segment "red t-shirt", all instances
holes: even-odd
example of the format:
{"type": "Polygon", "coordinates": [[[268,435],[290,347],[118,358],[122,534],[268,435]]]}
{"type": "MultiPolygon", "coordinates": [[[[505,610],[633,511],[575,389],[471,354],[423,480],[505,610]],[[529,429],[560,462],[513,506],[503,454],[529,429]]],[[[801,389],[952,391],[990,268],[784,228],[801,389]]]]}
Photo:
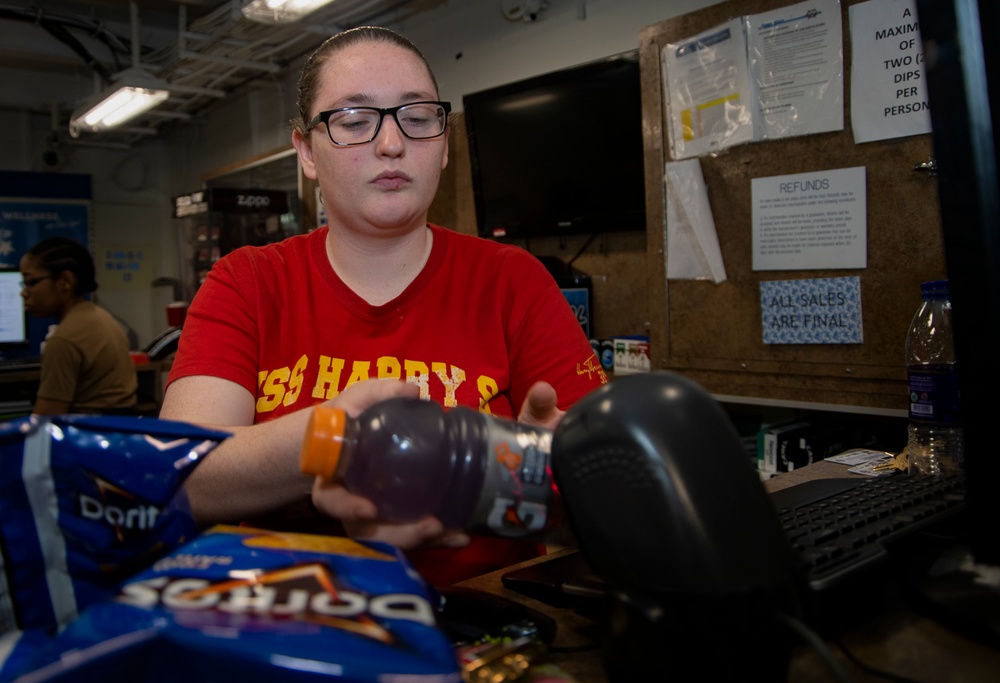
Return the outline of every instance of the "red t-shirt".
{"type": "MultiPolygon", "coordinates": [[[[264,247],[244,247],[226,256],[213,267],[190,307],[168,381],[190,375],[208,375],[235,381],[257,397],[257,424],[332,398],[354,382],[383,377],[401,378],[420,386],[422,397],[449,407],[464,405],[498,416],[515,418],[530,386],[541,379],[554,385],[562,410],[607,380],[579,323],[554,280],[536,258],[522,249],[433,226],[433,248],[424,269],[399,297],[381,306],[371,306],[346,286],[334,272],[326,255],[326,227],[264,247]]],[[[503,566],[511,549],[498,539],[486,539],[496,546],[496,566],[503,566]]]]}

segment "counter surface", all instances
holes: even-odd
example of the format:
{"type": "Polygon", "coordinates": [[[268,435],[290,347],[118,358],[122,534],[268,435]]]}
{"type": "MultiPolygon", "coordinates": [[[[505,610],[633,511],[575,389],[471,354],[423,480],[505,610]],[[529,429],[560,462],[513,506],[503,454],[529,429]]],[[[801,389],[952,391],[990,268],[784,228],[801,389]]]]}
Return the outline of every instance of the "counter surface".
{"type": "MultiPolygon", "coordinates": [[[[995,681],[1000,679],[1000,650],[966,638],[914,610],[890,586],[884,607],[842,635],[839,640],[856,657],[869,666],[912,680],[945,682],[995,681]]],[[[600,633],[597,623],[569,608],[554,607],[506,588],[501,581],[501,576],[514,568],[507,568],[458,584],[512,599],[555,619],[557,630],[549,660],[582,683],[607,683],[598,646],[600,633]]],[[[804,645],[794,648],[788,678],[791,683],[833,679],[825,664],[813,650],[804,645]]],[[[781,475],[763,483],[767,491],[776,491],[812,479],[849,476],[844,465],[820,462],[797,471],[781,475]]],[[[829,645],[845,669],[856,681],[881,680],[854,663],[833,639],[829,645]]],[[[517,568],[529,566],[571,553],[574,549],[561,549],[542,557],[520,564],[517,568]]]]}

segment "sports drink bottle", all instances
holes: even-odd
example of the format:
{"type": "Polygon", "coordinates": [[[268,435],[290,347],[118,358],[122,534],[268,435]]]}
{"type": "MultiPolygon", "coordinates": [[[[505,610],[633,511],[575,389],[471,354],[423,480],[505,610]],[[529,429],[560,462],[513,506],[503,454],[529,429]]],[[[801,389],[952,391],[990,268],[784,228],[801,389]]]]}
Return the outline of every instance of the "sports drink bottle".
{"type": "Polygon", "coordinates": [[[307,428],[301,456],[301,471],[335,480],[351,492],[367,498],[377,506],[380,519],[391,522],[412,522],[428,514],[437,517],[446,528],[471,530],[512,538],[532,535],[545,529],[553,489],[550,466],[552,431],[490,416],[462,406],[446,410],[437,404],[413,398],[396,397],[374,404],[353,419],[339,408],[316,406],[307,428]]]}

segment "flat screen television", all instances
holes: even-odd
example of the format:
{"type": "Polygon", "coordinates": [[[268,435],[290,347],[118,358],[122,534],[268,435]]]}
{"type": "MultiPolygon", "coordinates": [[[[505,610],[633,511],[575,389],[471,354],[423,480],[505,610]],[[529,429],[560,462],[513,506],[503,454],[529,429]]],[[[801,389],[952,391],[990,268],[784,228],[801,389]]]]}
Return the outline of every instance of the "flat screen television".
{"type": "Polygon", "coordinates": [[[479,235],[494,238],[517,238],[645,230],[645,205],[640,70],[637,51],[632,51],[463,96],[465,124],[469,143],[474,197],[479,235]]]}

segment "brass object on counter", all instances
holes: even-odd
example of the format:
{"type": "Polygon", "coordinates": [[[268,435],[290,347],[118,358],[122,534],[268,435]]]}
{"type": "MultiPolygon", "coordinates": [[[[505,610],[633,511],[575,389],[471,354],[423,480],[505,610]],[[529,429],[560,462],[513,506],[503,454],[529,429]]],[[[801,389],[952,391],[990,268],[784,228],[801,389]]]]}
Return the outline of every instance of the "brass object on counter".
{"type": "Polygon", "coordinates": [[[894,459],[874,466],[872,469],[873,472],[882,472],[894,469],[903,472],[908,472],[908,453],[907,448],[905,448],[897,454],[894,459]]]}
{"type": "Polygon", "coordinates": [[[476,658],[463,666],[463,680],[467,683],[505,683],[523,678],[528,673],[529,667],[547,651],[545,645],[532,637],[522,637],[510,641],[498,643],[480,652],[476,658]]]}

